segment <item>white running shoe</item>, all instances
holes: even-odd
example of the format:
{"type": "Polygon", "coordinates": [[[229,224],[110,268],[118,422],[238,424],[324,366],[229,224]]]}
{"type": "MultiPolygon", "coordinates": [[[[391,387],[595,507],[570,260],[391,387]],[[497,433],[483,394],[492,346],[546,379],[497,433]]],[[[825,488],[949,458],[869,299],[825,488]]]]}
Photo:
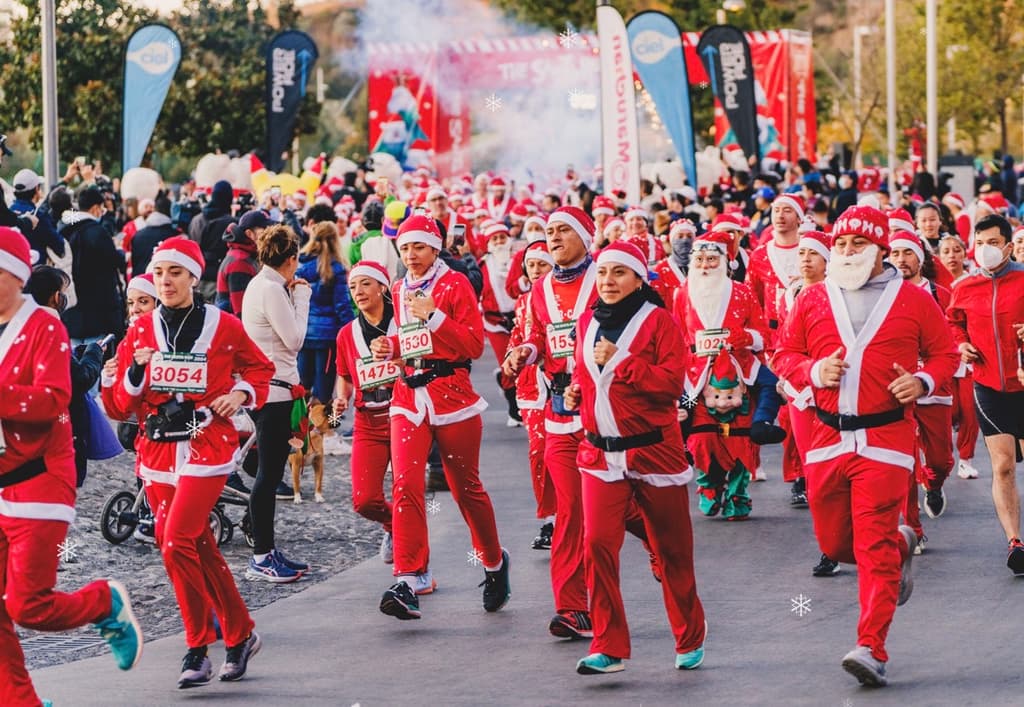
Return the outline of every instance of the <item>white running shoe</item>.
{"type": "Polygon", "coordinates": [[[975,479],[979,477],[979,471],[971,464],[971,460],[965,460],[961,459],[958,464],[957,475],[963,479],[975,479]]]}
{"type": "Polygon", "coordinates": [[[759,466],[752,475],[752,481],[757,482],[764,482],[768,480],[768,477],[766,473],[763,468],[759,466]]]}
{"type": "Polygon", "coordinates": [[[414,592],[417,596],[422,595],[427,595],[433,593],[437,587],[437,583],[433,580],[431,571],[428,569],[426,573],[415,575],[415,581],[412,588],[414,592]]]}
{"type": "Polygon", "coordinates": [[[394,559],[393,544],[393,538],[392,533],[386,531],[381,541],[380,552],[380,556],[383,562],[387,564],[393,564],[394,559]]]}
{"type": "Polygon", "coordinates": [[[506,427],[511,428],[517,428],[523,426],[522,422],[516,420],[510,416],[506,420],[506,427]]]}

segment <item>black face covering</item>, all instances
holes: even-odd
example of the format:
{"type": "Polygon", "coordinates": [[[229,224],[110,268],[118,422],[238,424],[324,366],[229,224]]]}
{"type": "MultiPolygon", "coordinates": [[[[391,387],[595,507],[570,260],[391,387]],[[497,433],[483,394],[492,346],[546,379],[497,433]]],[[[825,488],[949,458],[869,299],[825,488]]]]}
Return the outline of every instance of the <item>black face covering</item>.
{"type": "Polygon", "coordinates": [[[688,268],[692,247],[692,240],[689,238],[677,238],[671,243],[672,251],[672,256],[675,263],[685,272],[688,268]]]}

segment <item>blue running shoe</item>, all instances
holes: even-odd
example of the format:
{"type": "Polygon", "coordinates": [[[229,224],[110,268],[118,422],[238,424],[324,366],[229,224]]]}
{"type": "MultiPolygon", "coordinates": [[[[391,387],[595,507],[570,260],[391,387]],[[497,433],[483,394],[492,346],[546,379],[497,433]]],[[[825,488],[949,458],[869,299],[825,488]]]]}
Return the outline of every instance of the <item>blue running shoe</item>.
{"type": "Polygon", "coordinates": [[[270,552],[276,559],[278,563],[290,569],[300,573],[304,573],[310,571],[310,566],[306,563],[293,561],[284,556],[283,553],[276,549],[275,549],[270,552]]]}
{"type": "Polygon", "coordinates": [[[110,615],[94,625],[109,645],[119,668],[123,670],[128,670],[135,666],[141,657],[143,649],[143,634],[139,623],[133,612],[127,588],[121,582],[114,580],[107,580],[110,589],[112,606],[110,615]]]}
{"type": "Polygon", "coordinates": [[[250,557],[245,576],[247,580],[259,580],[274,583],[288,583],[296,581],[301,577],[301,573],[279,562],[273,553],[269,553],[262,561],[257,562],[254,557],[250,557]]]}
{"type": "Polygon", "coordinates": [[[606,674],[624,671],[624,660],[615,658],[602,653],[593,653],[579,660],[576,666],[576,673],[583,675],[606,674]]]}
{"type": "Polygon", "coordinates": [[[703,662],[705,655],[705,646],[707,639],[707,623],[705,620],[705,635],[704,640],[700,646],[694,650],[686,653],[676,655],[675,662],[676,668],[680,670],[693,670],[698,668],[703,662]]]}

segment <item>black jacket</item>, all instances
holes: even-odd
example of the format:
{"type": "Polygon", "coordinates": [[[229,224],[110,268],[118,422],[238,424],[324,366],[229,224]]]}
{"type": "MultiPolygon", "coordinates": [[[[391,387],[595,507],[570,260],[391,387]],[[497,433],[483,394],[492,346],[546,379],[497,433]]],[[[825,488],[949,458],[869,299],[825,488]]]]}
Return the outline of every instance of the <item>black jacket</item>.
{"type": "Polygon", "coordinates": [[[93,343],[77,347],[71,357],[71,372],[72,394],[69,406],[69,415],[71,420],[77,477],[77,486],[81,487],[85,479],[87,464],[88,436],[90,431],[89,411],[86,405],[85,397],[100,378],[103,362],[104,352],[97,343],[93,343]]]}
{"type": "Polygon", "coordinates": [[[125,302],[122,290],[121,275],[125,265],[123,253],[115,248],[112,232],[102,223],[81,212],[67,212],[63,218],[65,227],[62,233],[69,242],[73,256],[72,275],[78,298],[76,306],[66,311],[62,317],[71,338],[81,339],[114,333],[119,339],[125,333],[125,302]]]}
{"type": "Polygon", "coordinates": [[[203,208],[202,212],[196,215],[189,224],[188,233],[189,238],[199,244],[205,261],[205,266],[201,279],[202,281],[216,283],[220,264],[227,252],[227,244],[223,239],[223,235],[229,224],[236,222],[230,212],[230,207],[226,211],[211,204],[203,208]]]}
{"type": "Polygon", "coordinates": [[[132,274],[137,275],[144,273],[149,264],[154,250],[163,241],[179,233],[169,217],[158,212],[154,212],[146,219],[145,226],[137,231],[131,242],[132,274]]]}
{"type": "Polygon", "coordinates": [[[452,269],[465,275],[474,289],[478,298],[481,294],[483,289],[483,278],[481,269],[472,255],[467,255],[460,258],[446,249],[440,250],[440,256],[445,263],[452,269]]]}

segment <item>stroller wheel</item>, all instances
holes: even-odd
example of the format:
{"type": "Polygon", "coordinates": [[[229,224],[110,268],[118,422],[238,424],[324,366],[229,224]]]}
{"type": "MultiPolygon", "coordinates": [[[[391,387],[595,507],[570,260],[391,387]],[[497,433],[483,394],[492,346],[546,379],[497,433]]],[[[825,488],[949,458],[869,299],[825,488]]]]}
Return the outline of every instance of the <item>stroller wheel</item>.
{"type": "Polygon", "coordinates": [[[250,548],[254,548],[255,544],[255,539],[253,533],[250,514],[247,508],[244,514],[238,525],[242,533],[246,543],[250,548]]]}
{"type": "Polygon", "coordinates": [[[130,537],[138,524],[137,518],[131,511],[136,499],[136,494],[129,491],[120,491],[109,497],[102,508],[100,526],[102,537],[112,544],[120,544],[130,537]]]}
{"type": "Polygon", "coordinates": [[[232,531],[230,522],[219,505],[212,507],[209,516],[209,525],[218,546],[230,539],[232,531]]]}

